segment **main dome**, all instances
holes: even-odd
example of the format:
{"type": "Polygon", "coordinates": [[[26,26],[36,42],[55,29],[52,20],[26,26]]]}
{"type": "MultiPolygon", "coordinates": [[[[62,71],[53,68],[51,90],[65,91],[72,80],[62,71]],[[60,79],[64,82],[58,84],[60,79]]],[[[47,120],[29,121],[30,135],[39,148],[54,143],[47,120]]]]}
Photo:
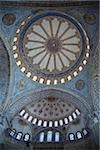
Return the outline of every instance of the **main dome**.
{"type": "Polygon", "coordinates": [[[40,15],[32,16],[27,17],[21,24],[19,28],[18,28],[16,32],[16,36],[14,38],[14,46],[13,44],[14,57],[16,60],[17,65],[20,67],[21,71],[28,75],[26,76],[32,78],[35,82],[36,80],[42,83],[51,84],[63,83],[67,80],[71,80],[72,77],[77,75],[79,71],[83,70],[83,64],[84,66],[87,62],[87,58],[89,57],[89,41],[85,31],[83,29],[81,25],[74,19],[72,17],[60,12],[50,11],[51,12],[46,12],[40,15]]]}

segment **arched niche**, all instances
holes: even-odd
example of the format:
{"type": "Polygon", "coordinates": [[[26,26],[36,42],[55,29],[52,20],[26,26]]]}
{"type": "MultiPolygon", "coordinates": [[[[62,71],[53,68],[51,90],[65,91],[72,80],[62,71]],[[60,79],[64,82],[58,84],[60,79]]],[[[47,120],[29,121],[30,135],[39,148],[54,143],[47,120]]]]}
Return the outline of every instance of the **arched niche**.
{"type": "Polygon", "coordinates": [[[11,128],[15,128],[14,124],[15,126],[16,124],[16,130],[17,132],[18,128],[17,122],[13,122],[14,120],[16,121],[15,117],[19,117],[18,124],[21,123],[21,126],[23,126],[23,123],[29,124],[27,125],[31,127],[35,132],[31,133],[32,137],[32,142],[35,148],[37,148],[37,145],[34,140],[37,137],[34,135],[38,135],[37,138],[38,138],[37,141],[41,140],[40,141],[40,146],[41,144],[41,143],[44,139],[44,130],[48,129],[46,137],[47,137],[47,142],[51,143],[51,139],[52,139],[58,142],[60,138],[59,134],[58,132],[62,133],[67,143],[69,143],[68,136],[72,131],[74,128],[73,133],[76,134],[78,130],[82,132],[82,129],[85,128],[89,127],[90,129],[90,123],[91,121],[88,123],[87,115],[91,112],[91,109],[84,99],[81,98],[68,91],[59,89],[60,88],[44,88],[44,89],[31,92],[25,95],[21,95],[21,97],[18,97],[16,98],[16,102],[11,105],[10,106],[8,110],[6,110],[5,114],[10,122],[11,122],[11,128]],[[39,106],[39,105],[38,100],[40,100],[39,102],[42,102],[41,104],[45,104],[43,102],[43,100],[45,97],[45,101],[44,99],[45,103],[46,101],[54,104],[53,102],[55,101],[55,105],[58,100],[60,105],[61,101],[59,101],[59,99],[63,101],[66,106],[66,104],[71,104],[72,108],[73,108],[71,112],[70,111],[68,115],[66,112],[66,116],[61,116],[61,114],[56,119],[52,118],[52,120],[48,117],[47,119],[40,115],[39,117],[37,114],[32,114],[30,107],[31,106],[35,104],[39,106]],[[82,114],[77,114],[77,116],[75,117],[76,112],[75,114],[76,109],[79,109],[81,113],[82,114]],[[76,117],[81,120],[77,124],[73,121],[76,120],[76,117]],[[25,112],[23,116],[20,110],[24,110],[25,108],[25,112]],[[57,132],[54,134],[52,129],[57,129],[57,132]],[[68,118],[68,124],[65,120],[65,118],[68,118]],[[42,132],[43,130],[43,132],[39,137],[39,133],[42,132]],[[20,119],[23,119],[24,122],[23,122],[20,119]],[[74,111],[74,115],[72,115],[73,113],[74,111]],[[66,127],[64,128],[63,128],[61,127],[66,127]],[[58,99],[55,98],[60,98],[58,99]],[[74,120],[71,119],[73,118],[74,120]]]}
{"type": "Polygon", "coordinates": [[[48,97],[58,97],[62,99],[68,103],[70,103],[76,107],[74,108],[79,108],[81,110],[82,114],[84,114],[86,116],[91,113],[91,109],[86,101],[80,97],[68,91],[57,88],[45,88],[42,90],[37,90],[29,93],[25,95],[21,95],[21,97],[16,97],[16,102],[9,106],[10,107],[6,110],[5,115],[7,114],[7,118],[9,118],[9,120],[12,120],[16,114],[19,114],[20,110],[24,108],[26,106],[30,105],[32,103],[36,103],[39,99],[43,99],[45,96],[45,98],[48,97]]]}

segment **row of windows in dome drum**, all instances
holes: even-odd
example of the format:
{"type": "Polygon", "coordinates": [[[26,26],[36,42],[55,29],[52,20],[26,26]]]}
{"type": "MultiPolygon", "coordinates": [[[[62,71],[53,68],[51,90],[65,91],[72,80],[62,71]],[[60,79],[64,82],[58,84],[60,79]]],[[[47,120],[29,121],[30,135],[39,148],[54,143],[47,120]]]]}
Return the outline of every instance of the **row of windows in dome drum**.
{"type": "Polygon", "coordinates": [[[28,114],[30,113],[27,113],[24,109],[20,111],[20,114],[19,112],[20,117],[23,117],[23,119],[27,120],[27,121],[32,123],[34,125],[46,127],[51,127],[55,126],[53,127],[63,126],[64,124],[68,124],[68,123],[73,121],[75,119],[80,115],[80,110],[76,109],[72,114],[67,117],[66,117],[63,119],[61,119],[57,121],[58,120],[52,121],[47,121],[39,120],[36,118],[32,118],[34,117],[28,114]]]}
{"type": "Polygon", "coordinates": [[[14,129],[8,129],[8,132],[10,136],[17,140],[27,142],[29,141],[31,136],[30,135],[29,133],[23,134],[22,132],[18,132],[14,129]]]}

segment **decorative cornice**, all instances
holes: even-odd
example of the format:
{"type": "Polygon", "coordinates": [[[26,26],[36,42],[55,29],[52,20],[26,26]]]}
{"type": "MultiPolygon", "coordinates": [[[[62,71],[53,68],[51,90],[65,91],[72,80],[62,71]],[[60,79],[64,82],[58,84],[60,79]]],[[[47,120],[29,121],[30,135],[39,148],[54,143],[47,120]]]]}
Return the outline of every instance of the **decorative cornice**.
{"type": "Polygon", "coordinates": [[[26,1],[28,2],[24,1],[23,2],[21,1],[1,1],[0,3],[0,7],[50,7],[48,8],[53,7],[53,8],[56,7],[60,7],[58,8],[63,7],[68,7],[77,6],[75,7],[82,6],[80,7],[87,6],[99,6],[99,1],[26,1]]]}

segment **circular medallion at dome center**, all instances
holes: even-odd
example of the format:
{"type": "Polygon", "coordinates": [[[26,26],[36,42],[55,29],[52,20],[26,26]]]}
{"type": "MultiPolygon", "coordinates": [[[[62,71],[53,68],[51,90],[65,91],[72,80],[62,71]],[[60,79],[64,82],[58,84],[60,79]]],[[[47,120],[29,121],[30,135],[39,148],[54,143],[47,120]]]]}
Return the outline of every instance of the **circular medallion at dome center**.
{"type": "Polygon", "coordinates": [[[48,52],[52,54],[56,54],[56,53],[60,52],[61,48],[61,43],[59,39],[55,38],[52,38],[48,40],[46,44],[46,48],[48,52]]]}

